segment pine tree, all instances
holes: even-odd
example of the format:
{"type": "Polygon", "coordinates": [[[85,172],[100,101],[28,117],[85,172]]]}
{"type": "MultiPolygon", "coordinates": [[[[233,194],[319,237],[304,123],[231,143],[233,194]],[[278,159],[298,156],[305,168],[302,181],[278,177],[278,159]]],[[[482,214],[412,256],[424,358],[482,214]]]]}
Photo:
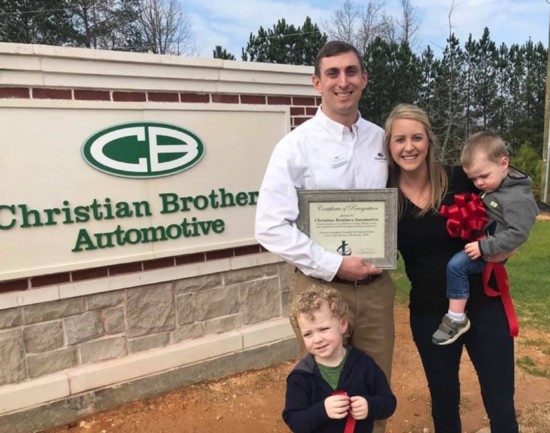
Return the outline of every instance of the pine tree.
{"type": "Polygon", "coordinates": [[[65,0],[0,0],[0,42],[8,42],[30,44],[63,45],[70,45],[74,43],[75,33],[70,22],[70,14],[67,9],[69,3],[65,0]]]}
{"type": "Polygon", "coordinates": [[[213,58],[228,60],[236,60],[235,56],[227,51],[226,49],[219,45],[217,45],[213,51],[213,58]]]}
{"type": "Polygon", "coordinates": [[[407,43],[390,42],[378,37],[366,50],[365,64],[369,75],[368,85],[360,102],[360,110],[366,118],[379,125],[383,125],[386,118],[395,105],[399,103],[413,103],[417,101],[420,90],[421,74],[420,60],[412,52],[407,43]]]}
{"type": "Polygon", "coordinates": [[[486,27],[481,38],[474,46],[475,48],[472,65],[474,74],[473,78],[474,112],[478,122],[477,126],[484,130],[493,125],[494,102],[497,95],[498,86],[496,82],[496,73],[498,56],[494,42],[490,40],[489,31],[486,27]]]}
{"type": "Polygon", "coordinates": [[[420,107],[425,110],[430,117],[431,118],[435,108],[435,82],[438,72],[441,68],[439,59],[436,59],[433,51],[428,45],[420,57],[420,84],[418,98],[417,102],[420,107]]]}
{"type": "Polygon", "coordinates": [[[440,141],[442,160],[446,162],[457,162],[459,157],[461,144],[464,140],[465,136],[464,107],[464,83],[463,79],[464,63],[464,53],[456,36],[452,33],[447,42],[434,83],[435,102],[431,120],[435,131],[440,141]]]}
{"type": "Polygon", "coordinates": [[[310,18],[307,17],[302,27],[297,27],[287,24],[284,18],[279,20],[275,26],[271,29],[266,30],[261,26],[257,35],[250,34],[249,40],[246,48],[242,49],[242,60],[258,62],[303,65],[313,65],[317,53],[327,40],[327,36],[320,31],[317,25],[312,23],[310,18]]]}

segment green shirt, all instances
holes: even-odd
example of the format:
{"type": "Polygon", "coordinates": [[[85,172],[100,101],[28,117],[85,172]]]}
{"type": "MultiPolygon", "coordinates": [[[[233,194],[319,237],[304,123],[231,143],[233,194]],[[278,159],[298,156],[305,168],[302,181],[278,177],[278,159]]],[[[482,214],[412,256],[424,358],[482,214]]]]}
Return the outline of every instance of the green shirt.
{"type": "Polygon", "coordinates": [[[339,365],[334,367],[327,366],[317,363],[321,376],[329,385],[333,390],[336,390],[342,370],[348,355],[349,351],[347,347],[346,348],[345,354],[343,359],[339,365]]]}

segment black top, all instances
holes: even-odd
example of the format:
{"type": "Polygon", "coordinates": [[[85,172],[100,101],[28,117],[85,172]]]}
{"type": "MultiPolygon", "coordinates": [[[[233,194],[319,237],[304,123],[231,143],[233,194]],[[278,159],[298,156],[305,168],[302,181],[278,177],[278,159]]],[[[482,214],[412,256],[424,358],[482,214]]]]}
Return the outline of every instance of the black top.
{"type": "MultiPolygon", "coordinates": [[[[329,418],[324,405],[324,400],[334,392],[328,383],[323,379],[313,356],[309,354],[299,362],[287,377],[287,383],[285,407],[282,414],[285,422],[294,433],[343,433],[347,419],[333,419],[329,418]]],[[[396,399],[390,388],[385,375],[372,358],[355,348],[348,346],[349,350],[339,380],[337,390],[344,391],[350,396],[363,396],[367,401],[369,410],[367,418],[363,420],[357,420],[354,433],[372,433],[374,420],[387,418],[393,414],[396,408],[396,399]]]]}
{"type": "MultiPolygon", "coordinates": [[[[406,209],[398,225],[398,248],[403,257],[408,278],[411,283],[410,300],[409,307],[412,313],[434,315],[444,315],[448,310],[448,300],[446,296],[446,266],[451,257],[457,252],[463,249],[466,242],[459,238],[451,238],[446,229],[447,218],[437,213],[430,212],[421,218],[417,218],[412,214],[419,209],[406,198],[406,209]]],[[[449,178],[449,184],[447,193],[442,204],[449,206],[454,203],[454,195],[465,192],[479,192],[467,177],[461,167],[445,167],[449,178]]],[[[479,306],[497,299],[487,297],[483,292],[480,274],[470,275],[470,298],[467,305],[469,313],[474,312],[479,306]]]]}

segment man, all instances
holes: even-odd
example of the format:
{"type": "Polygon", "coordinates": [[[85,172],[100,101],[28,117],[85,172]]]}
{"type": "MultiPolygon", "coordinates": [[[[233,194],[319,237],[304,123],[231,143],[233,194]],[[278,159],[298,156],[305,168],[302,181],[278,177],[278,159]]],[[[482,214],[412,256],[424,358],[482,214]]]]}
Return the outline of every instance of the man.
{"type": "MultiPolygon", "coordinates": [[[[322,97],[322,103],[315,116],[292,131],[279,142],[273,152],[260,189],[256,217],[256,238],[260,244],[297,268],[290,284],[290,300],[300,292],[317,285],[329,285],[337,290],[349,305],[350,311],[348,343],[370,355],[382,369],[390,382],[394,337],[393,304],[395,289],[389,275],[360,257],[342,255],[324,249],[297,228],[295,222],[299,214],[297,189],[340,189],[344,190],[385,188],[388,174],[383,148],[384,131],[379,127],[361,118],[357,105],[369,79],[360,55],[354,46],[338,41],[327,42],[317,55],[312,85],[322,97]]],[[[301,358],[307,353],[299,330],[295,329],[301,358]]],[[[378,422],[374,433],[383,433],[385,422],[378,422]]]]}

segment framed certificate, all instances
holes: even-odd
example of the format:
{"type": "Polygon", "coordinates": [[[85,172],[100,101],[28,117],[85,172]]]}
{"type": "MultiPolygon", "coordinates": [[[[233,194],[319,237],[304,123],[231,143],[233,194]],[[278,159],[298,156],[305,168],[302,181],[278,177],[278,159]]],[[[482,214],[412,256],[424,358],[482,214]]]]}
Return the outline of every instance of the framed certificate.
{"type": "Polygon", "coordinates": [[[397,268],[397,189],[393,188],[369,190],[298,190],[299,217],[296,223],[299,229],[324,248],[342,255],[351,255],[363,257],[370,263],[380,268],[391,269],[397,268]]]}

